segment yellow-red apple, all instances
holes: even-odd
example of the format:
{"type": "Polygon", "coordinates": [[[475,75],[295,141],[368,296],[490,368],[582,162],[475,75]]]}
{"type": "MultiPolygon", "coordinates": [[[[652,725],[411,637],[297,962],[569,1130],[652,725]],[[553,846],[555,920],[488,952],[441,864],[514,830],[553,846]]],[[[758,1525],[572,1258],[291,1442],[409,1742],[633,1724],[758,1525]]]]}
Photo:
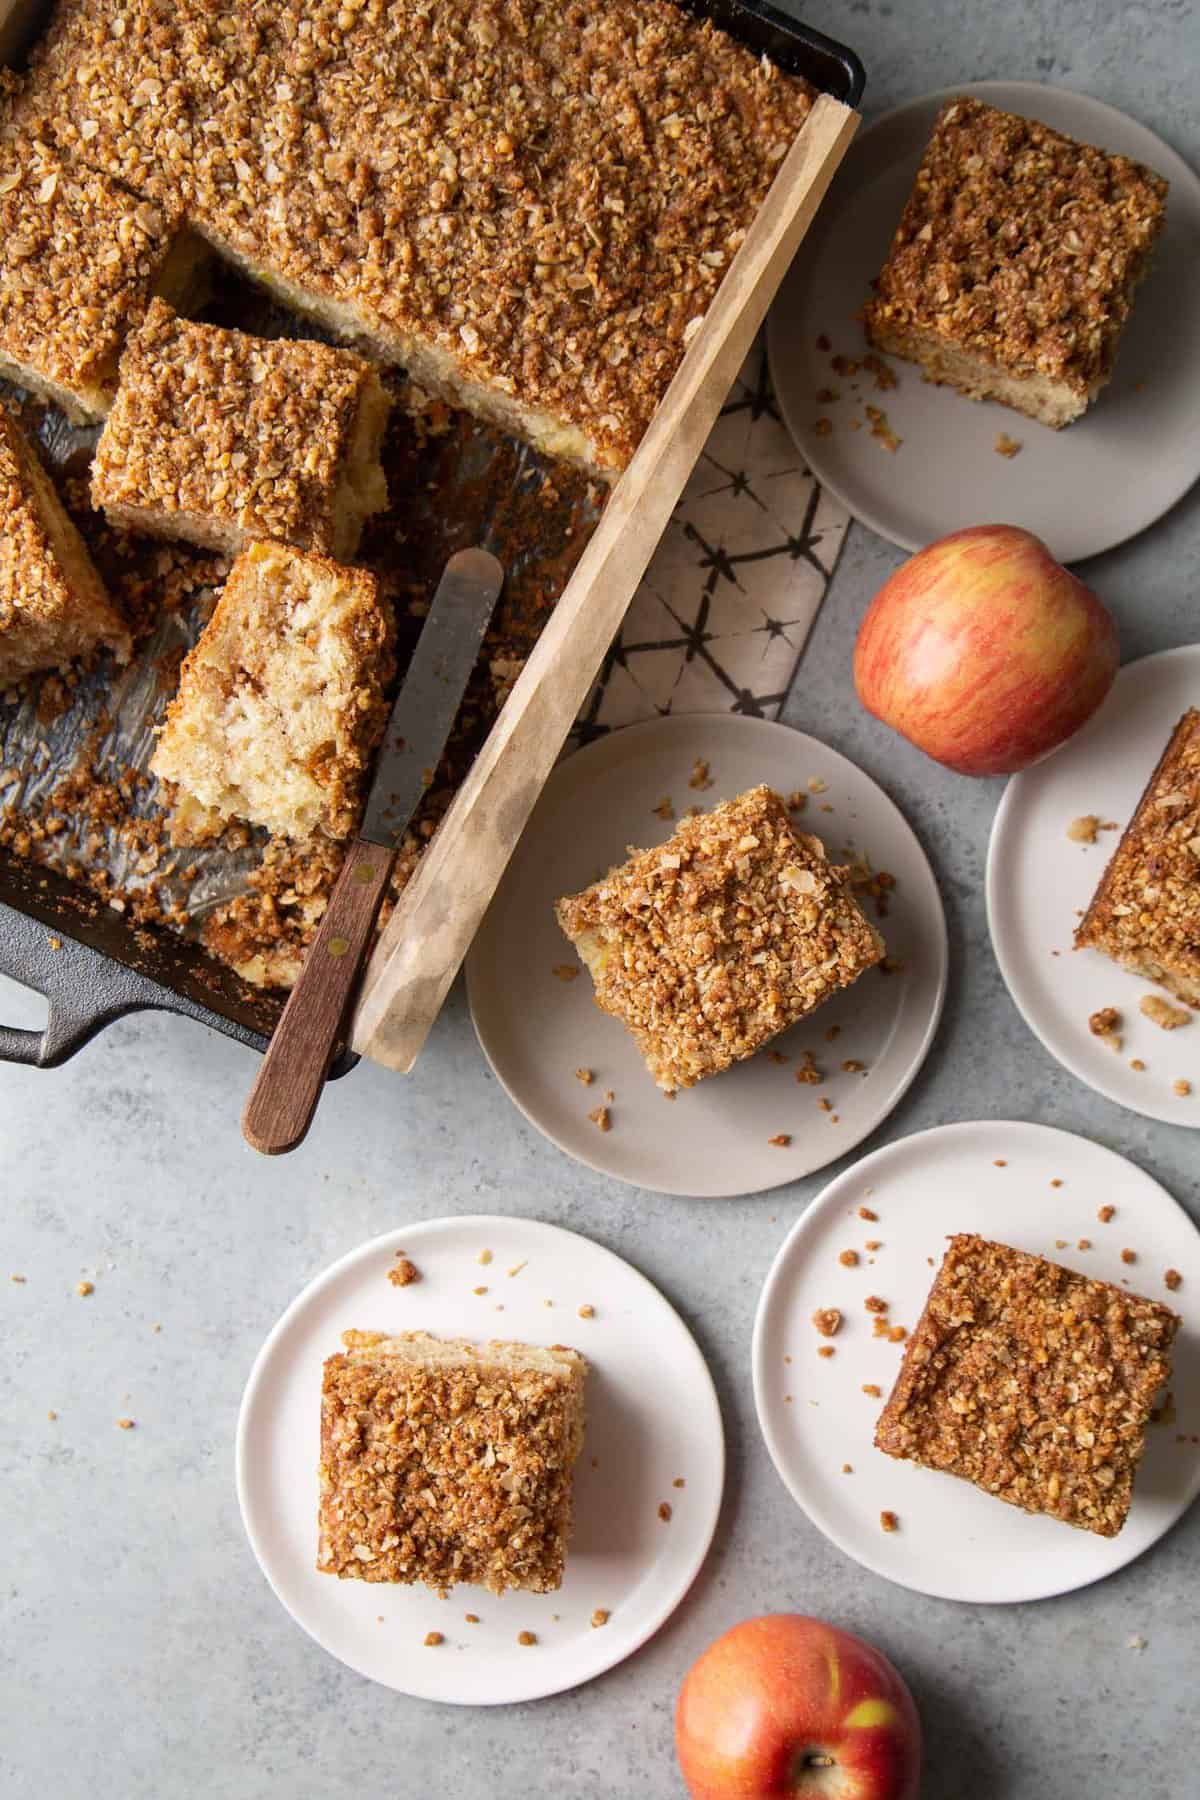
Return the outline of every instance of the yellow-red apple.
{"type": "Polygon", "coordinates": [[[858,1638],[812,1617],[777,1613],[744,1621],[717,1639],[689,1670],[676,1709],[676,1744],[681,1770],[693,1800],[918,1800],[922,1738],[917,1710],[901,1675],[881,1652],[858,1638]]]}
{"type": "Polygon", "coordinates": [[[870,604],[859,631],[854,658],[855,683],[862,705],[934,759],[961,773],[979,776],[1011,773],[1024,768],[1069,739],[1091,715],[1112,686],[1119,660],[1116,627],[1100,599],[1057,562],[1036,536],[1012,525],[985,525],[957,531],[917,552],[890,577],[870,604]]]}

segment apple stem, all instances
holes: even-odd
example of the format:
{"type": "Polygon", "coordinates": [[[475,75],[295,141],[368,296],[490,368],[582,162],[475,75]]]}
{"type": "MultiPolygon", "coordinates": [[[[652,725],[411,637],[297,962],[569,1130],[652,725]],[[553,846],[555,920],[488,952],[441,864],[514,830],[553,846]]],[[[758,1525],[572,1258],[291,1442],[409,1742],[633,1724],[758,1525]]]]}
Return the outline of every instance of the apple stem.
{"type": "Polygon", "coordinates": [[[806,1755],[803,1760],[803,1766],[807,1768],[826,1768],[836,1766],[835,1758],[829,1755],[823,1754],[811,1753],[806,1755]]]}

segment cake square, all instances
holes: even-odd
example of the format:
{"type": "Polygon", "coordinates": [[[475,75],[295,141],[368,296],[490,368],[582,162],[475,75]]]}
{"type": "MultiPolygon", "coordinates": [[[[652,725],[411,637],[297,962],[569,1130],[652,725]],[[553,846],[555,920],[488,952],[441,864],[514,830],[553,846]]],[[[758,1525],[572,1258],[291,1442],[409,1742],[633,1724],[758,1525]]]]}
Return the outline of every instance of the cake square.
{"type": "Polygon", "coordinates": [[[495,1341],[480,1346],[414,1331],[397,1335],[351,1330],[343,1333],[344,1351],[325,1361],[322,1393],[318,1570],[346,1579],[426,1585],[442,1593],[460,1582],[501,1593],[508,1589],[550,1593],[561,1585],[572,1522],[572,1470],[583,1443],[586,1360],[573,1349],[495,1341]]]}
{"type": "Polygon", "coordinates": [[[1165,217],[1167,181],[1141,165],[965,95],[943,105],[864,319],[868,339],[880,350],[917,362],[928,379],[953,386],[973,399],[993,399],[1059,429],[1082,414],[1111,377],[1119,339],[1165,217]]]}
{"type": "Polygon", "coordinates": [[[360,340],[434,394],[610,479],[627,464],[814,103],[810,86],[671,0],[476,1],[469,7],[405,0],[355,8],[336,0],[283,0],[215,12],[207,0],[61,0],[33,58],[30,102],[45,116],[51,141],[143,193],[180,198],[202,236],[252,278],[341,336],[360,340]]]}
{"type": "Polygon", "coordinates": [[[1190,1006],[1200,1008],[1200,711],[1192,707],[1180,719],[1105,870],[1090,905],[1074,936],[1076,947],[1100,950],[1137,976],[1158,983],[1190,1006]]]}
{"type": "Polygon", "coordinates": [[[180,788],[174,829],[180,841],[203,836],[229,819],[241,819],[295,839],[320,831],[333,839],[349,836],[357,826],[370,759],[386,725],[385,688],[393,672],[394,621],[372,575],[275,543],[254,543],[236,559],[209,622],[186,660],[150,766],[155,776],[180,788]]]}
{"type": "Polygon", "coordinates": [[[581,893],[557,901],[557,920],[592,976],[597,1004],[626,1025],[657,1083],[669,1093],[720,1072],[756,1051],[882,959],[885,945],[854,900],[846,870],[829,863],[820,839],[794,830],[783,801],[766,786],[758,786],[700,816],[684,819],[667,843],[638,853],[581,893]]]}
{"type": "Polygon", "coordinates": [[[1172,1345],[1180,1320],[1169,1308],[1106,1282],[1090,1279],[1035,1255],[967,1234],[953,1235],[874,1435],[876,1447],[892,1456],[960,1477],[1011,1504],[1111,1538],[1125,1523],[1154,1397],[1169,1376],[1172,1345]]]}
{"type": "Polygon", "coordinates": [[[207,253],[197,238],[182,228],[178,202],[151,203],[130,193],[102,172],[61,159],[11,118],[10,97],[0,90],[0,375],[59,407],[76,423],[92,423],[107,415],[116,391],[118,360],[127,335],[142,319],[153,294],[160,293],[182,303],[200,284],[207,253]]]}
{"type": "Polygon", "coordinates": [[[305,340],[269,340],[182,319],[157,300],[122,355],[117,396],[96,450],[92,474],[92,503],[120,527],[160,537],[182,539],[234,555],[254,539],[274,538],[347,561],[355,554],[365,518],[387,506],[387,491],[379,458],[389,401],[374,366],[352,352],[305,340]]]}
{"type": "Polygon", "coordinates": [[[62,667],[107,645],[122,662],[128,660],[131,646],[127,627],[109,598],[75,526],[64,511],[49,478],[14,418],[0,405],[0,685],[39,670],[62,667]]]}

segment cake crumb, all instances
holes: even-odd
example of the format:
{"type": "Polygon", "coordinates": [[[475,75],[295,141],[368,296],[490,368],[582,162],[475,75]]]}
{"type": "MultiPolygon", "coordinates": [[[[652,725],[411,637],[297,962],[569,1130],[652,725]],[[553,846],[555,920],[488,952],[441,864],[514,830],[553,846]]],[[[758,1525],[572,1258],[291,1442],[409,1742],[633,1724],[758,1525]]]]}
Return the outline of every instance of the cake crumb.
{"type": "Polygon", "coordinates": [[[565,983],[573,982],[581,972],[578,964],[560,964],[553,966],[552,972],[555,978],[565,983]]]}
{"type": "Polygon", "coordinates": [[[894,454],[904,441],[893,431],[885,411],[871,404],[865,404],[863,410],[870,424],[870,436],[884,448],[894,454]]]}
{"type": "Polygon", "coordinates": [[[866,1297],[864,1301],[865,1308],[869,1313],[880,1314],[887,1312],[889,1305],[888,1301],[877,1295],[871,1294],[866,1297]]]}
{"type": "Polygon", "coordinates": [[[819,1308],[812,1314],[812,1322],[819,1334],[825,1337],[832,1337],[837,1334],[843,1321],[843,1316],[840,1310],[836,1308],[819,1308]]]}
{"type": "Polygon", "coordinates": [[[587,1116],[589,1121],[596,1125],[601,1132],[607,1132],[611,1130],[611,1117],[608,1107],[602,1105],[589,1112],[587,1116]]]}
{"type": "Polygon", "coordinates": [[[58,1416],[57,1412],[55,1410],[51,1409],[47,1411],[47,1419],[52,1422],[57,1420],[58,1416]]]}
{"type": "Polygon", "coordinates": [[[866,1066],[860,1059],[848,1059],[842,1062],[842,1069],[844,1073],[853,1074],[866,1072],[866,1066]]]}
{"type": "Polygon", "coordinates": [[[864,1241],[864,1249],[870,1252],[875,1252],[882,1248],[882,1240],[871,1239],[864,1241]]]}
{"type": "Polygon", "coordinates": [[[599,1628],[604,1626],[609,1620],[611,1616],[610,1611],[604,1608],[596,1608],[591,1615],[590,1623],[593,1628],[599,1628]]]}
{"type": "Polygon", "coordinates": [[[1092,1245],[1091,1240],[1085,1237],[1081,1237],[1076,1244],[1079,1251],[1086,1251],[1091,1249],[1092,1245]]]}
{"type": "Polygon", "coordinates": [[[514,1277],[520,1273],[527,1265],[527,1259],[523,1259],[510,1267],[506,1272],[508,1277],[514,1277]]]}
{"type": "Polygon", "coordinates": [[[686,1487],[686,1479],[682,1477],[678,1477],[673,1480],[673,1487],[677,1489],[682,1489],[686,1487]]]}
{"type": "Polygon", "coordinates": [[[673,821],[676,816],[671,796],[665,796],[650,810],[657,816],[665,822],[673,821]]]}
{"type": "Polygon", "coordinates": [[[824,1079],[823,1073],[817,1066],[811,1051],[804,1051],[801,1065],[795,1072],[795,1080],[799,1083],[805,1085],[820,1085],[824,1079]]]}
{"type": "Polygon", "coordinates": [[[1185,1078],[1179,1078],[1174,1081],[1172,1085],[1172,1090],[1178,1097],[1187,1097],[1191,1095],[1192,1091],[1192,1086],[1190,1081],[1185,1078]]]}
{"type": "Polygon", "coordinates": [[[591,1085],[594,1080],[594,1075],[591,1069],[584,1067],[579,1067],[574,1072],[577,1081],[584,1085],[591,1085]]]}
{"type": "Polygon", "coordinates": [[[1109,1006],[1097,1010],[1090,1015],[1088,1022],[1091,1033],[1098,1037],[1109,1037],[1117,1031],[1122,1021],[1121,1015],[1117,1008],[1109,1006]]]}
{"type": "Polygon", "coordinates": [[[790,1061],[790,1057],[784,1053],[776,1049],[770,1049],[767,1054],[769,1061],[778,1066],[786,1066],[790,1061]]]}
{"type": "Polygon", "coordinates": [[[402,1252],[398,1250],[396,1254],[398,1261],[387,1272],[387,1278],[392,1285],[399,1288],[408,1286],[421,1279],[420,1272],[415,1264],[402,1252]]]}
{"type": "Polygon", "coordinates": [[[688,782],[689,789],[704,791],[712,787],[713,782],[708,761],[703,758],[696,758],[688,782]]]}
{"type": "Polygon", "coordinates": [[[834,1024],[827,1028],[824,1034],[825,1041],[831,1043],[835,1041],[841,1032],[841,1025],[834,1024]]]}
{"type": "Polygon", "coordinates": [[[1013,438],[1004,431],[997,435],[993,445],[995,453],[1009,460],[1017,456],[1023,447],[1022,441],[1013,438]]]}
{"type": "Polygon", "coordinates": [[[663,1501],[658,1504],[657,1515],[660,1520],[665,1523],[670,1522],[673,1515],[672,1508],[669,1502],[663,1501]]]}
{"type": "Polygon", "coordinates": [[[824,1344],[818,1347],[817,1354],[821,1357],[827,1359],[833,1357],[836,1353],[834,1345],[824,1344]]]}
{"type": "Polygon", "coordinates": [[[881,1510],[879,1517],[880,1527],[886,1533],[893,1533],[898,1530],[899,1522],[897,1514],[890,1510],[881,1510]]]}
{"type": "Polygon", "coordinates": [[[853,1467],[848,1463],[843,1463],[841,1466],[841,1472],[844,1474],[849,1474],[853,1473],[853,1467]]]}
{"type": "Polygon", "coordinates": [[[908,1325],[888,1325],[888,1344],[902,1344],[908,1335],[908,1325]]]}
{"type": "Polygon", "coordinates": [[[789,794],[787,798],[787,808],[789,812],[803,812],[808,803],[808,795],[797,788],[794,793],[789,794]]]}
{"type": "Polygon", "coordinates": [[[1052,1178],[1050,1182],[1050,1186],[1055,1189],[1062,1188],[1063,1183],[1061,1178],[1052,1178]]]}
{"type": "Polygon", "coordinates": [[[769,1145],[776,1147],[789,1147],[792,1141],[790,1134],[781,1133],[770,1137],[767,1141],[769,1145]]]}
{"type": "Polygon", "coordinates": [[[861,1391],[869,1397],[876,1398],[881,1397],[882,1391],[879,1385],[872,1383],[862,1385],[861,1391]]]}
{"type": "Polygon", "coordinates": [[[493,1259],[493,1254],[490,1249],[486,1248],[480,1250],[476,1258],[477,1263],[485,1266],[491,1263],[493,1259]]]}
{"type": "Polygon", "coordinates": [[[1068,1247],[1068,1240],[1059,1238],[1055,1240],[1055,1248],[1060,1250],[1068,1247]]]}
{"type": "Polygon", "coordinates": [[[486,1294],[489,1291],[486,1285],[473,1287],[472,1293],[477,1296],[481,1296],[486,1294]]]}
{"type": "Polygon", "coordinates": [[[469,1612],[464,1615],[464,1621],[469,1624],[476,1624],[480,1623],[480,1619],[478,1615],[469,1612]]]}
{"type": "Polygon", "coordinates": [[[1105,1204],[1098,1209],[1097,1216],[1098,1220],[1102,1223],[1109,1223],[1115,1215],[1116,1209],[1112,1204],[1105,1204]]]}
{"type": "Polygon", "coordinates": [[[1135,1263],[1137,1259],[1136,1252],[1130,1248],[1123,1248],[1120,1253],[1122,1262],[1128,1265],[1135,1263]]]}
{"type": "Polygon", "coordinates": [[[822,438],[830,436],[833,431],[833,421],[827,416],[820,416],[815,419],[813,428],[815,437],[822,438]]]}
{"type": "Polygon", "coordinates": [[[595,1315],[595,1309],[593,1305],[589,1303],[582,1303],[577,1310],[578,1317],[582,1319],[592,1319],[595,1315]]]}
{"type": "Polygon", "coordinates": [[[81,1297],[88,1297],[94,1293],[94,1283],[89,1280],[81,1280],[76,1285],[76,1294],[81,1297]]]}
{"type": "Polygon", "coordinates": [[[437,1647],[444,1643],[444,1635],[439,1631],[434,1630],[427,1633],[423,1641],[424,1647],[437,1647]]]}
{"type": "Polygon", "coordinates": [[[47,936],[47,942],[49,949],[53,952],[60,952],[63,946],[63,942],[61,938],[52,934],[47,936]]]}
{"type": "Polygon", "coordinates": [[[125,1431],[131,1430],[135,1428],[135,1421],[129,1417],[119,1417],[116,1422],[119,1428],[125,1431]]]}
{"type": "Polygon", "coordinates": [[[1164,1273],[1164,1283],[1169,1290],[1173,1291],[1179,1288],[1183,1279],[1181,1274],[1176,1268],[1170,1267],[1164,1273]]]}
{"type": "Polygon", "coordinates": [[[839,1255],[838,1260],[841,1265],[847,1267],[853,1267],[858,1265],[860,1259],[857,1251],[853,1249],[845,1249],[839,1255]]]}
{"type": "Polygon", "coordinates": [[[1001,1168],[1007,1167],[1007,1159],[994,1159],[994,1166],[1001,1168]]]}
{"type": "Polygon", "coordinates": [[[538,1641],[536,1634],[528,1630],[523,1630],[517,1634],[517,1640],[518,1644],[524,1647],[535,1646],[538,1641]]]}
{"type": "Polygon", "coordinates": [[[866,1206],[860,1205],[857,1210],[857,1216],[861,1219],[868,1222],[878,1222],[878,1214],[874,1211],[866,1206]]]}
{"type": "Polygon", "coordinates": [[[16,1273],[12,1273],[9,1278],[12,1283],[19,1285],[25,1285],[27,1282],[27,1278],[24,1274],[16,1273]]]}
{"type": "Polygon", "coordinates": [[[1174,1005],[1163,996],[1156,994],[1147,994],[1140,1000],[1139,1009],[1142,1014],[1164,1031],[1172,1031],[1190,1023],[1192,1016],[1190,1011],[1186,1008],[1174,1005]]]}
{"type": "Polygon", "coordinates": [[[1142,1652],[1147,1646],[1147,1641],[1142,1635],[1133,1635],[1127,1641],[1127,1648],[1136,1652],[1142,1652]]]}
{"type": "Polygon", "coordinates": [[[1137,1058],[1131,1058],[1128,1066],[1135,1072],[1144,1072],[1146,1068],[1144,1060],[1137,1058]]]}

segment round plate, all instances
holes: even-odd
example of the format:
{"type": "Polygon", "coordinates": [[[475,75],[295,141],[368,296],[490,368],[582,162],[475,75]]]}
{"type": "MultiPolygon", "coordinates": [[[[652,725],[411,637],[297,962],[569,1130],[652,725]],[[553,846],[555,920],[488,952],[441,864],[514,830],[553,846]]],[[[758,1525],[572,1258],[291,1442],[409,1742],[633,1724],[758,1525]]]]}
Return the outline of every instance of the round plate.
{"type": "Polygon", "coordinates": [[[845,1154],[883,1119],[907,1089],[929,1048],[941,1010],[946,978],[946,931],[937,885],[918,841],[897,808],[868,776],[817,740],[783,726],[732,714],[668,716],[602,737],[558,766],[544,790],[467,960],[469,998],[478,1038],[497,1077],[526,1117],[568,1154],[592,1168],[657,1192],[713,1197],[756,1192],[796,1179],[845,1154]],[[623,1026],[593,1005],[592,985],[554,919],[554,900],[582,889],[625,858],[628,845],[648,846],[669,837],[676,825],[654,811],[667,798],[679,817],[692,804],[709,807],[764,781],[786,796],[825,783],[796,817],[801,827],[823,837],[833,861],[857,850],[897,879],[881,929],[900,969],[886,976],[875,968],[771,1044],[784,1064],[763,1053],[666,1101],[623,1026]],[[797,1056],[808,1049],[826,1074],[821,1086],[800,1086],[795,1079],[797,1056]],[[610,1095],[611,1130],[603,1133],[587,1116],[610,1095]],[[698,758],[709,764],[711,787],[700,791],[688,785],[698,758]],[[865,1074],[842,1071],[847,1059],[864,1064],[865,1074]],[[581,1085],[574,1072],[593,1070],[593,1084],[581,1085]],[[561,980],[564,968],[580,968],[579,979],[561,980]],[[781,1134],[792,1139],[784,1148],[769,1142],[781,1134]]]}
{"type": "Polygon", "coordinates": [[[986,893],[991,940],[1005,983],[1027,1024],[1066,1069],[1109,1098],[1143,1115],[1179,1125],[1200,1126],[1200,1015],[1185,1027],[1166,1033],[1138,1011],[1142,997],[1166,992],[1126,971],[1098,951],[1073,949],[1073,934],[1177,720],[1189,706],[1200,705],[1200,646],[1187,646],[1123,666],[1108,697],[1084,729],[1057,753],[1009,781],[994,821],[987,860],[986,893]],[[1089,1032],[1091,1013],[1112,1005],[1122,1013],[1120,1053],[1089,1032]],[[1115,828],[1100,831],[1093,846],[1074,842],[1066,835],[1071,822],[1090,813],[1115,828]],[[1191,1082],[1191,1095],[1175,1095],[1172,1084],[1181,1079],[1191,1082]]]}
{"type": "Polygon", "coordinates": [[[1151,1178],[1116,1154],[1074,1135],[1030,1123],[981,1122],[950,1125],[913,1135],[873,1153],[830,1184],[793,1228],[773,1265],[760,1299],[753,1339],[753,1378],[760,1426],[776,1466],[792,1495],[826,1537],[862,1565],[904,1586],[935,1597],[978,1603],[1022,1602],[1073,1590],[1108,1575],[1138,1556],[1173,1525],[1200,1490],[1200,1361],[1200,1234],[1179,1205],[1151,1178]],[[1171,1381],[1179,1422],[1152,1426],[1129,1517],[1118,1537],[1108,1539],[1017,1509],[961,1480],[888,1457],[873,1448],[873,1430],[899,1368],[904,1347],[873,1336],[866,1296],[886,1298],[891,1319],[912,1329],[917,1323],[949,1234],[971,1231],[1163,1300],[1183,1315],[1171,1381]],[[830,1359],[819,1358],[813,1312],[838,1306],[845,1317],[830,1359]],[[1162,1274],[1172,1266],[1185,1277],[1177,1291],[1166,1291],[1162,1274]],[[881,1510],[895,1511],[899,1529],[888,1535],[879,1525],[881,1510]],[[1098,1197],[1117,1208],[1109,1225],[1097,1222],[1098,1197]],[[846,1268],[837,1259],[846,1247],[859,1250],[859,1266],[846,1268]],[[1119,1258],[1125,1246],[1138,1254],[1132,1269],[1119,1258]],[[878,1223],[859,1219],[860,1204],[878,1214],[878,1223]],[[882,1399],[863,1393],[864,1384],[881,1388],[882,1399]],[[862,1247],[868,1238],[881,1246],[873,1255],[862,1247]]]}
{"type": "Polygon", "coordinates": [[[476,1706],[524,1701],[577,1686],[628,1657],[664,1622],[686,1593],[707,1552],[718,1514],[725,1470],[722,1425],[710,1375],[692,1336],[664,1297],[628,1263],[575,1233],[529,1220],[481,1216],[426,1222],[374,1239],[337,1262],[299,1294],[268,1337],[247,1384],[237,1428],[237,1484],[243,1519],[254,1553],[278,1598],[310,1637],[357,1672],[414,1697],[476,1706]],[[563,1586],[554,1594],[494,1594],[461,1585],[445,1601],[426,1588],[341,1581],[316,1571],[320,1391],[323,1360],[340,1349],[340,1332],[349,1327],[395,1331],[418,1329],[477,1341],[501,1337],[546,1344],[567,1339],[588,1357],[587,1433],[575,1476],[575,1523],[563,1586]],[[398,1291],[385,1277],[400,1249],[417,1264],[422,1280],[398,1291]],[[536,1633],[537,1646],[517,1648],[522,1630],[536,1633]],[[445,1636],[437,1649],[423,1645],[431,1629],[445,1636]],[[597,1608],[611,1615],[601,1628],[590,1623],[597,1608]],[[665,1500],[672,1510],[667,1524],[657,1514],[665,1500]],[[577,1316],[583,1303],[594,1306],[594,1317],[577,1316]]]}
{"type": "Polygon", "coordinates": [[[1200,379],[1200,308],[1178,306],[1177,295],[1194,291],[1200,276],[1200,182],[1172,148],[1144,126],[1093,98],[1032,83],[984,82],[946,90],[912,102],[878,120],[853,143],[772,309],[767,333],[771,371],[786,423],[815,475],[865,524],[910,551],[959,527],[997,519],[1023,526],[1040,536],[1060,560],[1071,561],[1105,551],[1149,525],[1171,507],[1200,475],[1200,411],[1192,398],[1200,379]],[[844,378],[830,366],[833,353],[859,360],[868,348],[858,316],[882,266],[941,103],[957,94],[966,94],[1149,164],[1171,182],[1166,226],[1121,342],[1114,378],[1085,418],[1057,433],[997,403],[974,404],[952,389],[923,382],[915,364],[888,357],[899,385],[880,393],[868,371],[844,378]],[[862,409],[877,405],[902,443],[893,455],[871,434],[862,409]],[[1021,452],[1008,461],[994,450],[1000,433],[1021,442],[1021,452]],[[831,420],[832,433],[818,437],[816,420],[831,420]],[[817,402],[822,389],[839,393],[837,402],[817,402]]]}

